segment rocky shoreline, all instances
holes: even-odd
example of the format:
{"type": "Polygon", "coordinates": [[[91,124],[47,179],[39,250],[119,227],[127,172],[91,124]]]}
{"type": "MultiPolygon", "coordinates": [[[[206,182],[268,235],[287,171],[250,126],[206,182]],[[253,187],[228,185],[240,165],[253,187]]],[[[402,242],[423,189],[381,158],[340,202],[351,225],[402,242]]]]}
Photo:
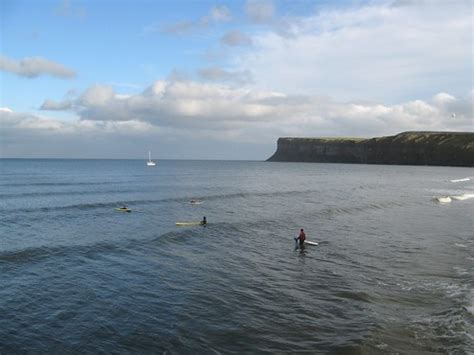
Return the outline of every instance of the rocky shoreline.
{"type": "Polygon", "coordinates": [[[283,137],[278,139],[276,152],[266,161],[293,162],[353,163],[364,164],[422,165],[453,166],[474,167],[474,133],[470,132],[404,132],[396,135],[366,139],[352,138],[297,138],[283,137]]]}

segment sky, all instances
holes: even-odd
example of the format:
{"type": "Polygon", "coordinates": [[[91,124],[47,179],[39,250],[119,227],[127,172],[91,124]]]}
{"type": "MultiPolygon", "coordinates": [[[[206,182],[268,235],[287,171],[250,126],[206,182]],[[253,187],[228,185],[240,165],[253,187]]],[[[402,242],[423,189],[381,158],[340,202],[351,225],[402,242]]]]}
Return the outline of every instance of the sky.
{"type": "Polygon", "coordinates": [[[60,0],[0,0],[0,158],[147,158],[149,149],[155,159],[223,159],[264,160],[274,153],[278,137],[370,137],[396,134],[405,131],[474,131],[473,106],[473,2],[469,0],[388,0],[384,1],[274,0],[219,1],[191,0],[98,0],[92,1],[60,0]]]}

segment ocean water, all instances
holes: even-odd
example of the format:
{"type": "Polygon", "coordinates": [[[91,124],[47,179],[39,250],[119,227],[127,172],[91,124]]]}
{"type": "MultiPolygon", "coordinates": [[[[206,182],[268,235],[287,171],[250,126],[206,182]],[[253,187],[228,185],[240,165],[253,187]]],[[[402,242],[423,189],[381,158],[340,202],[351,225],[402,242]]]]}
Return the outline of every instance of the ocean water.
{"type": "Polygon", "coordinates": [[[144,160],[16,160],[2,159],[0,163],[0,353],[269,353],[295,352],[364,354],[421,353],[474,353],[474,227],[474,169],[465,168],[218,161],[158,161],[157,167],[146,167],[144,160]],[[295,250],[294,238],[303,227],[309,239],[321,244],[295,250]],[[208,226],[176,227],[176,221],[198,221],[206,215],[208,226]],[[123,203],[133,210],[130,214],[114,211],[123,203]],[[201,204],[190,204],[190,199],[198,199],[201,204]]]}

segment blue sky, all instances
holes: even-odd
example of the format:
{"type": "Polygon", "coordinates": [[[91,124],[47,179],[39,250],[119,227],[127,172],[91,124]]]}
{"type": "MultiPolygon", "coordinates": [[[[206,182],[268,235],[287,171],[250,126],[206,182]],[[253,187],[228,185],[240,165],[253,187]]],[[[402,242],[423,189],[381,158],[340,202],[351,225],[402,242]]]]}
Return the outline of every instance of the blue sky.
{"type": "Polygon", "coordinates": [[[0,113],[0,157],[19,157],[142,158],[151,147],[158,158],[201,159],[264,159],[272,155],[278,136],[351,136],[366,137],[392,134],[407,130],[473,131],[472,2],[468,0],[442,1],[405,0],[373,1],[248,0],[244,1],[19,1],[1,0],[0,113]]]}

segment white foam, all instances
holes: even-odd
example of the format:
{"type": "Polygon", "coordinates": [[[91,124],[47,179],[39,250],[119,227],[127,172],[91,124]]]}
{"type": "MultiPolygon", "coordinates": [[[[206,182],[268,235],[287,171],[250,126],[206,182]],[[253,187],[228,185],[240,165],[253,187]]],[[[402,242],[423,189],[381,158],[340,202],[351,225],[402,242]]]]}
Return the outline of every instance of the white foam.
{"type": "Polygon", "coordinates": [[[470,313],[474,315],[474,305],[473,305],[466,307],[466,310],[470,313]]]}
{"type": "Polygon", "coordinates": [[[440,197],[434,198],[440,203],[450,203],[452,201],[450,196],[445,196],[444,197],[440,197]]]}
{"type": "Polygon", "coordinates": [[[474,198],[474,193],[466,193],[461,195],[451,196],[451,197],[456,200],[460,200],[460,201],[469,199],[474,198]]]}
{"type": "Polygon", "coordinates": [[[459,179],[455,179],[449,181],[455,183],[457,182],[470,181],[470,178],[461,178],[459,179]]]}
{"type": "Polygon", "coordinates": [[[461,276],[468,275],[469,273],[467,269],[460,267],[453,267],[453,268],[456,272],[457,274],[461,276]]]}
{"type": "Polygon", "coordinates": [[[451,298],[458,297],[463,295],[465,291],[465,288],[461,286],[453,284],[449,285],[446,285],[444,288],[447,296],[451,298]]]}
{"type": "Polygon", "coordinates": [[[468,312],[473,315],[474,315],[474,291],[471,291],[471,292],[468,298],[468,306],[465,307],[468,312]]]}

